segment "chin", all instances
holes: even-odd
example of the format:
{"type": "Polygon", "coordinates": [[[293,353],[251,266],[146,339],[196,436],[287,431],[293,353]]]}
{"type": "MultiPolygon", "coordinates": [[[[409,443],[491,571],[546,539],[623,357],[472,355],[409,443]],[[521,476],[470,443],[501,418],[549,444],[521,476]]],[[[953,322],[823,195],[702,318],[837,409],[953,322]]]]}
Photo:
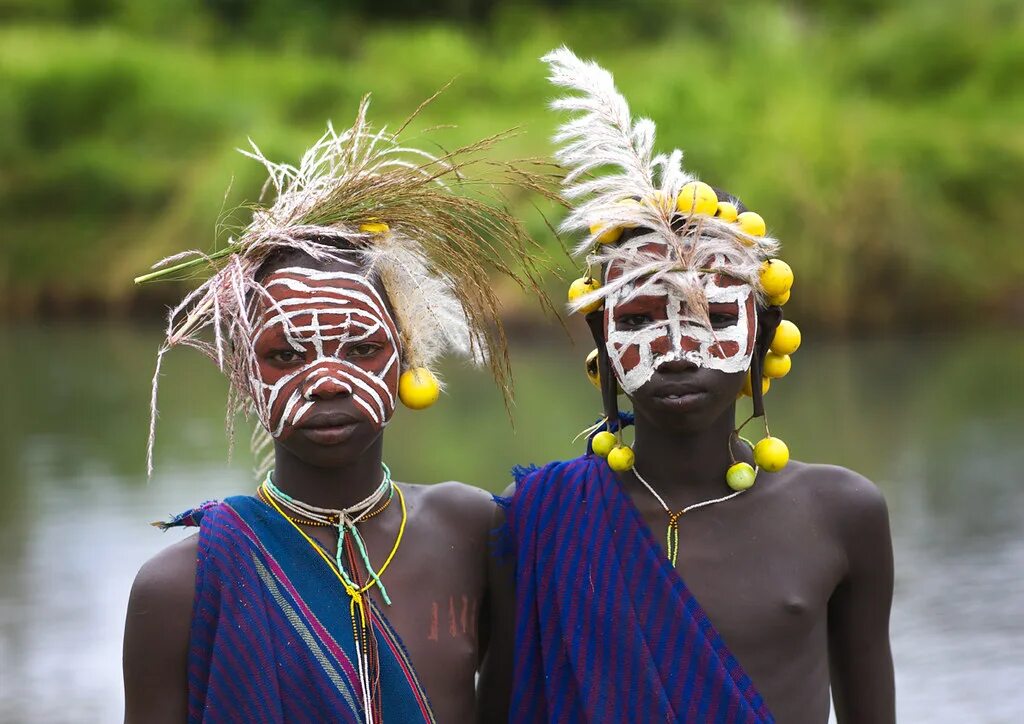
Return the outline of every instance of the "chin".
{"type": "Polygon", "coordinates": [[[360,423],[353,426],[351,433],[339,441],[315,441],[306,436],[301,429],[292,430],[290,434],[277,440],[277,444],[283,447],[292,455],[308,465],[323,468],[341,468],[356,462],[377,439],[384,432],[366,423],[360,423]]]}

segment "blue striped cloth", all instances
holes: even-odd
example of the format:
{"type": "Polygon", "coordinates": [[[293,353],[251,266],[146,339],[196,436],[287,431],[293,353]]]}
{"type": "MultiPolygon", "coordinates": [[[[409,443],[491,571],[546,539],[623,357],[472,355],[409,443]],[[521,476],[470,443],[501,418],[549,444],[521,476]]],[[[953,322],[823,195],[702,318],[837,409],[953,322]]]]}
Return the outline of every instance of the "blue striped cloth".
{"type": "Polygon", "coordinates": [[[696,724],[768,724],[774,721],[763,700],[700,607],[604,461],[591,454],[568,462],[552,463],[540,469],[517,470],[517,490],[507,508],[508,531],[515,560],[517,612],[515,676],[510,720],[514,722],[686,722],[696,724]]]}
{"type": "MultiPolygon", "coordinates": [[[[256,498],[240,496],[204,505],[175,517],[168,525],[199,525],[196,589],[188,659],[189,722],[352,722],[364,721],[348,595],[328,566],[284,518],[256,498]]],[[[377,609],[374,617],[380,664],[384,719],[388,722],[435,722],[429,703],[396,632],[377,609]]]]}

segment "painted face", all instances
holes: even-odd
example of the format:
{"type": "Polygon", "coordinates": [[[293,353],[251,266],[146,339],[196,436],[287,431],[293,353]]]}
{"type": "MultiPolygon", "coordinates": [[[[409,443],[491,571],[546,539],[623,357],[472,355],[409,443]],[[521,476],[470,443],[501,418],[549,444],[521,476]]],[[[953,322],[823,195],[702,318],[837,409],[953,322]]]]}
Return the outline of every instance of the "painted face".
{"type": "MultiPolygon", "coordinates": [[[[711,324],[709,329],[686,304],[675,288],[661,281],[649,283],[642,278],[609,295],[605,306],[606,344],[611,364],[623,389],[631,395],[651,378],[660,365],[670,361],[686,360],[696,366],[731,373],[744,371],[749,368],[755,346],[757,321],[754,292],[750,285],[721,273],[700,274],[711,324]]],[[[607,271],[607,280],[612,281],[623,273],[614,261],[607,271]]]]}
{"type": "Polygon", "coordinates": [[[399,345],[397,328],[380,294],[365,277],[356,272],[322,271],[299,267],[280,269],[268,276],[263,283],[269,297],[252,339],[257,365],[251,384],[261,406],[264,425],[275,438],[286,438],[311,410],[318,399],[343,395],[350,396],[357,408],[377,430],[385,426],[394,411],[399,373],[399,345]]]}

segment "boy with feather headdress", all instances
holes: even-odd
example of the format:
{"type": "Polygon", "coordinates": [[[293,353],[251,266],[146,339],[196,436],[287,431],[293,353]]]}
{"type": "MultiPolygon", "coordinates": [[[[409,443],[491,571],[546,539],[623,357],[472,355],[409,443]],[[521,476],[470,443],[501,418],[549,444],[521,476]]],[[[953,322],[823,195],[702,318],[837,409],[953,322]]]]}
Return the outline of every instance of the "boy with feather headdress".
{"type": "MultiPolygon", "coordinates": [[[[171,311],[154,378],[150,457],[151,461],[161,358],[174,346],[194,346],[214,360],[230,380],[229,421],[239,411],[259,420],[254,446],[265,474],[255,494],[203,504],[162,525],[197,525],[200,532],[163,551],[143,566],[133,587],[127,615],[124,658],[127,722],[260,721],[467,721],[473,717],[475,675],[486,653],[486,640],[477,633],[487,609],[487,537],[495,508],[490,495],[460,483],[420,486],[394,482],[382,458],[383,432],[399,401],[416,410],[433,404],[440,390],[433,368],[439,356],[452,351],[489,366],[507,396],[510,382],[507,353],[489,272],[494,269],[539,294],[528,240],[515,219],[486,200],[457,192],[482,180],[473,175],[497,136],[437,157],[400,144],[398,133],[370,129],[365,98],[352,128],[338,134],[331,128],[294,166],[269,162],[255,146],[249,155],[265,165],[275,197],[225,249],[209,256],[195,251],[166,260],[144,279],[209,269],[213,274],[171,311]]],[[[521,186],[534,186],[531,175],[510,164],[506,178],[521,186]]]]}
{"type": "Polygon", "coordinates": [[[575,93],[553,104],[575,114],[558,129],[556,159],[566,168],[565,195],[576,202],[562,229],[586,235],[576,251],[586,257],[586,273],[570,287],[570,308],[585,315],[597,347],[588,359],[587,374],[602,393],[602,417],[591,433],[584,457],[518,471],[505,514],[506,544],[514,561],[514,579],[497,595],[491,654],[515,675],[511,692],[487,683],[489,709],[514,721],[750,723],[824,724],[828,719],[830,686],[840,722],[894,722],[893,673],[887,628],[892,590],[892,554],[885,503],[874,484],[847,469],[789,461],[788,447],[767,429],[756,445],[741,438],[735,411],[741,392],[753,398],[753,419],[764,416],[764,392],[788,372],[801,335],[795,325],[782,319],[793,277],[759,215],[683,170],[681,151],[655,156],[653,121],[633,119],[609,72],[563,48],[546,55],[552,82],[575,93]],[[619,392],[628,396],[634,414],[619,414],[619,392]],[[635,422],[634,443],[628,445],[623,430],[635,422]],[[515,610],[515,631],[506,625],[515,610]]]}

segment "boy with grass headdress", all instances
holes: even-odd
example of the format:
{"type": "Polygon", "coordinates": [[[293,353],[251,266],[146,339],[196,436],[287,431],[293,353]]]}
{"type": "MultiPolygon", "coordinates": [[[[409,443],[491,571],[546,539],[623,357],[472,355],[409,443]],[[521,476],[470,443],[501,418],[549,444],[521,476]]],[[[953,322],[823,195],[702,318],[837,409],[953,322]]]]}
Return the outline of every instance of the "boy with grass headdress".
{"type": "Polygon", "coordinates": [[[602,392],[603,412],[582,458],[519,471],[505,519],[516,588],[497,596],[492,655],[515,675],[511,693],[487,681],[488,707],[518,722],[562,721],[822,724],[828,720],[830,686],[839,722],[894,722],[893,672],[887,628],[892,592],[892,554],[885,504],[877,488],[856,473],[832,466],[790,462],[787,445],[768,431],[755,445],[743,439],[736,425],[736,402],[743,392],[753,399],[753,418],[764,415],[763,393],[788,372],[800,339],[799,329],[781,317],[793,280],[760,216],[684,171],[681,151],[654,156],[654,123],[634,119],[609,73],[562,48],[545,57],[554,83],[576,92],[554,106],[575,113],[558,131],[556,158],[567,168],[566,195],[577,203],[562,227],[587,234],[577,251],[587,259],[587,271],[570,289],[570,307],[585,315],[598,347],[588,360],[587,373],[602,392]],[[617,411],[620,390],[632,402],[633,416],[617,411]],[[635,418],[634,444],[628,445],[623,431],[635,418]],[[507,624],[515,608],[514,632],[507,624]]]}
{"type": "MultiPolygon", "coordinates": [[[[254,495],[205,503],[162,526],[198,525],[199,533],[170,547],[142,566],[131,593],[125,635],[126,722],[467,721],[473,717],[475,676],[488,649],[478,630],[488,611],[487,537],[495,507],[489,495],[460,483],[420,486],[394,482],[383,460],[383,432],[399,400],[416,410],[433,404],[440,390],[432,368],[442,354],[455,351],[489,367],[507,396],[510,382],[507,354],[488,269],[495,269],[538,293],[529,242],[514,219],[485,200],[455,192],[468,184],[494,138],[437,157],[399,144],[398,134],[368,127],[365,98],[352,128],[340,134],[330,128],[295,167],[269,162],[254,146],[251,155],[266,166],[275,195],[272,205],[255,209],[252,223],[219,254],[174,257],[148,278],[209,267],[213,275],[172,310],[159,358],[176,345],[195,346],[214,360],[230,380],[229,413],[254,413],[266,474],[254,495]]],[[[530,175],[511,165],[506,178],[533,187],[530,175]]],[[[153,425],[156,419],[158,361],[153,394],[153,425]]]]}

